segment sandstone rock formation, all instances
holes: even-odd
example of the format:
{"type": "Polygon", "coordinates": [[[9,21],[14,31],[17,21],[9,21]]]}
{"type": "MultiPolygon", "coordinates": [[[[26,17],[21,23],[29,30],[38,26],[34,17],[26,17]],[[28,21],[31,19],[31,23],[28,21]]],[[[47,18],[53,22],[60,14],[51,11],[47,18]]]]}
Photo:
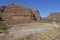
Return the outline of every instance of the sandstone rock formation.
{"type": "Polygon", "coordinates": [[[9,20],[14,20],[21,21],[19,20],[29,21],[33,20],[40,21],[41,18],[40,17],[39,11],[35,9],[32,9],[28,7],[23,6],[16,4],[14,4],[10,3],[4,10],[4,12],[2,14],[2,19],[6,21],[8,20],[11,21],[9,20]]]}
{"type": "Polygon", "coordinates": [[[60,20],[60,12],[54,12],[56,13],[51,13],[48,18],[48,19],[55,20],[60,20]]]}
{"type": "Polygon", "coordinates": [[[2,13],[6,7],[7,6],[0,6],[0,12],[2,13]]]}
{"type": "Polygon", "coordinates": [[[3,19],[1,18],[2,16],[0,11],[0,21],[3,19]]]}
{"type": "Polygon", "coordinates": [[[37,21],[41,20],[41,17],[38,10],[32,9],[32,11],[35,16],[37,21]]]}

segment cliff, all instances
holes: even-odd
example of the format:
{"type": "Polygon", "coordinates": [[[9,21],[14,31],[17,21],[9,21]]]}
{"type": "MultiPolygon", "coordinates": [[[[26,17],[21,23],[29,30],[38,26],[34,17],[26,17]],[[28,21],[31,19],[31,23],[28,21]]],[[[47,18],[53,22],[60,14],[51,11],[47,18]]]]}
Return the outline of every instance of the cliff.
{"type": "Polygon", "coordinates": [[[56,12],[54,13],[50,13],[50,16],[49,14],[48,19],[55,20],[60,20],[60,12],[56,12]]]}
{"type": "Polygon", "coordinates": [[[2,19],[6,21],[9,20],[9,21],[12,20],[17,21],[15,20],[20,21],[22,20],[27,21],[33,21],[31,20],[36,21],[40,21],[41,17],[38,10],[30,8],[31,7],[21,6],[23,5],[14,4],[10,3],[10,5],[9,3],[7,7],[3,7],[1,11],[2,17],[2,19]]]}

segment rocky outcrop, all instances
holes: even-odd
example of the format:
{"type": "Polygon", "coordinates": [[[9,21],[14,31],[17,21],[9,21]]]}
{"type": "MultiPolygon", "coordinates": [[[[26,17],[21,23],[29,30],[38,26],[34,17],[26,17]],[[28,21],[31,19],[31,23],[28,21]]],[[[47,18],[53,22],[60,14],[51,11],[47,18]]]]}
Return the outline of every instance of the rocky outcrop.
{"type": "Polygon", "coordinates": [[[0,11],[1,13],[4,12],[4,11],[6,7],[7,6],[0,6],[0,11]]]}
{"type": "Polygon", "coordinates": [[[60,20],[60,12],[54,12],[56,13],[51,13],[48,17],[48,19],[55,20],[60,20]]]}
{"type": "Polygon", "coordinates": [[[27,20],[32,21],[30,20],[40,21],[41,18],[38,10],[27,7],[16,4],[14,4],[10,3],[7,7],[8,8],[5,8],[4,12],[2,14],[2,19],[6,21],[7,20],[18,20],[16,21],[20,20],[18,21],[22,20],[27,21],[27,20]]]}
{"type": "Polygon", "coordinates": [[[38,10],[34,9],[32,9],[33,14],[34,14],[37,21],[40,21],[41,19],[41,17],[38,10]]]}
{"type": "Polygon", "coordinates": [[[0,6],[0,21],[2,21],[2,14],[4,11],[6,7],[7,6],[0,6]]]}

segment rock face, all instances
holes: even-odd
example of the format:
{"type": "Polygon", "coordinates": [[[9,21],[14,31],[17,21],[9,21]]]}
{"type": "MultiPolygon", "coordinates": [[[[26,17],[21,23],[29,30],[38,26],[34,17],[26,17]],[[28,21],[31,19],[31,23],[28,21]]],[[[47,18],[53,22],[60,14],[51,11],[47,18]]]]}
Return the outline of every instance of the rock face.
{"type": "Polygon", "coordinates": [[[40,21],[41,19],[41,17],[38,10],[36,10],[32,9],[33,14],[34,14],[37,21],[40,21]]]}
{"type": "Polygon", "coordinates": [[[4,12],[2,14],[2,19],[6,21],[9,20],[9,21],[12,20],[16,20],[19,21],[17,20],[21,21],[19,20],[29,21],[33,20],[40,21],[41,17],[40,19],[39,11],[34,9],[32,9],[28,7],[22,6],[17,4],[13,4],[11,3],[6,7],[8,8],[5,8],[4,12]]]}
{"type": "Polygon", "coordinates": [[[55,12],[57,13],[51,13],[48,18],[54,20],[60,20],[60,12],[55,12]]]}
{"type": "Polygon", "coordinates": [[[0,12],[2,13],[6,7],[7,6],[0,6],[0,12]]]}
{"type": "Polygon", "coordinates": [[[7,7],[5,6],[0,6],[0,21],[2,21],[2,13],[3,13],[5,8],[7,7]]]}

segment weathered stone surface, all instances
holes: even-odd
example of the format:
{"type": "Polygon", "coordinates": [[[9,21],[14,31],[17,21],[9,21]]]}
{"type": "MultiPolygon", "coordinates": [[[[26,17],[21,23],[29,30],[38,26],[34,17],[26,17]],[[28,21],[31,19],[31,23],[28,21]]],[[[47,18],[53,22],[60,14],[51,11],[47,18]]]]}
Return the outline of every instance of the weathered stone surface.
{"type": "Polygon", "coordinates": [[[56,13],[51,13],[48,18],[54,20],[60,20],[60,12],[54,12],[56,13]]]}
{"type": "Polygon", "coordinates": [[[0,21],[2,21],[2,14],[4,11],[6,7],[7,6],[0,6],[0,21]]]}
{"type": "Polygon", "coordinates": [[[1,11],[0,13],[0,18],[1,16],[1,11]]]}
{"type": "Polygon", "coordinates": [[[0,11],[1,13],[5,11],[3,10],[7,7],[5,6],[0,6],[0,11]]]}
{"type": "Polygon", "coordinates": [[[38,10],[34,9],[32,9],[33,14],[34,14],[37,21],[40,21],[41,19],[41,17],[38,10]]]}
{"type": "Polygon", "coordinates": [[[32,9],[28,7],[23,6],[15,4],[10,4],[6,7],[8,8],[5,8],[4,12],[2,14],[2,19],[5,20],[20,20],[18,21],[23,20],[27,20],[25,21],[29,20],[29,21],[33,20],[40,21],[41,17],[40,19],[39,11],[34,9],[32,9]]]}
{"type": "Polygon", "coordinates": [[[2,15],[0,11],[0,21],[2,21],[2,15]]]}

